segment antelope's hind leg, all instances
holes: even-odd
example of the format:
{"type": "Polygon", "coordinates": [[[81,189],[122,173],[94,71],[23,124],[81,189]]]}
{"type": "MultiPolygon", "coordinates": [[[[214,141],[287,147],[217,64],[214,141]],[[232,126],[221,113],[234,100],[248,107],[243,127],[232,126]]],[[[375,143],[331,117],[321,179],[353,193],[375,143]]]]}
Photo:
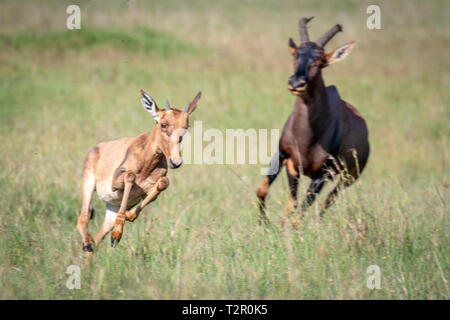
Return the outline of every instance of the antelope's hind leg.
{"type": "MultiPolygon", "coordinates": [[[[320,217],[322,218],[328,208],[334,204],[340,191],[352,185],[359,177],[366,164],[367,158],[362,161],[358,163],[358,159],[356,158],[346,159],[346,163],[350,163],[350,167],[346,168],[344,164],[341,166],[345,169],[341,169],[341,175],[335,188],[331,191],[327,197],[320,213],[320,217]]],[[[351,156],[356,157],[356,154],[351,156]]]]}
{"type": "Polygon", "coordinates": [[[353,184],[356,181],[357,177],[357,175],[355,179],[355,177],[351,177],[341,178],[338,182],[334,189],[331,191],[327,197],[322,209],[320,213],[320,217],[323,218],[324,215],[326,210],[335,203],[339,192],[353,184]]]}
{"type": "Polygon", "coordinates": [[[302,209],[305,210],[311,206],[314,202],[322,189],[324,185],[327,180],[327,175],[322,175],[324,176],[314,177],[308,188],[306,196],[302,205],[302,209]]]}
{"type": "Polygon", "coordinates": [[[83,251],[92,252],[93,250],[92,246],[93,244],[92,238],[88,230],[88,224],[90,217],[92,209],[93,210],[91,205],[92,195],[95,189],[95,176],[93,172],[86,168],[83,175],[82,188],[82,205],[81,212],[78,218],[77,223],[77,228],[83,239],[83,251]]]}
{"type": "Polygon", "coordinates": [[[338,185],[341,179],[339,175],[339,167],[336,163],[334,159],[330,158],[325,161],[323,166],[313,174],[311,183],[308,188],[307,193],[302,205],[302,210],[304,211],[310,207],[315,201],[327,182],[337,181],[334,179],[338,179],[338,185]]]}

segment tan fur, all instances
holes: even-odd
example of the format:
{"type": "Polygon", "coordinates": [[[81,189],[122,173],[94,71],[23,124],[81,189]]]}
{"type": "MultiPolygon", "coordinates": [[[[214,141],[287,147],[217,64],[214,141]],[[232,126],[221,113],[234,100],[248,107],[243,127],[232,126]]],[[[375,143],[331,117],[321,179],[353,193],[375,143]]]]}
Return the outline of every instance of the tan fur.
{"type": "Polygon", "coordinates": [[[99,244],[105,235],[112,230],[111,239],[113,244],[117,244],[121,239],[125,220],[134,221],[144,207],[157,198],[159,194],[169,186],[169,181],[166,176],[168,167],[175,168],[182,164],[182,159],[179,150],[179,144],[188,127],[188,116],[196,108],[201,93],[191,102],[188,112],[176,109],[161,110],[155,105],[159,120],[150,132],[145,133],[133,138],[124,138],[98,144],[89,151],[85,159],[82,186],[82,208],[77,224],[77,228],[83,239],[83,250],[92,251],[93,240],[88,231],[89,209],[93,192],[96,191],[100,199],[107,204],[107,215],[104,223],[95,238],[95,243],[99,244]]]}

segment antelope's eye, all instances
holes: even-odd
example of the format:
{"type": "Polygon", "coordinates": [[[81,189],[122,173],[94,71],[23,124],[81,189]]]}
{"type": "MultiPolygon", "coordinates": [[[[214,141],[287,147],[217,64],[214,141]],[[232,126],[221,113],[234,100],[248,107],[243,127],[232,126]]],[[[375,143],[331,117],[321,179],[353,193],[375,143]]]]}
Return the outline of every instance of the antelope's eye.
{"type": "Polygon", "coordinates": [[[163,123],[161,123],[161,128],[167,128],[167,124],[163,123]]]}

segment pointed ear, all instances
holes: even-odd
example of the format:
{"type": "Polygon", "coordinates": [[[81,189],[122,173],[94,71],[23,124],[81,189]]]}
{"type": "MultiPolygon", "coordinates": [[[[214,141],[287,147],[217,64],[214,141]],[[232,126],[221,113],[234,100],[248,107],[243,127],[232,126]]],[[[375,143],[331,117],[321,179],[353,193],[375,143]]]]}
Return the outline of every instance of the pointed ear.
{"type": "Polygon", "coordinates": [[[189,115],[190,114],[197,108],[198,102],[201,97],[201,92],[198,92],[194,99],[191,101],[185,109],[185,113],[186,111],[189,115]]]}
{"type": "Polygon", "coordinates": [[[292,55],[294,55],[297,49],[297,47],[293,39],[291,38],[289,38],[289,43],[288,47],[289,51],[292,55]]]}
{"type": "Polygon", "coordinates": [[[355,41],[351,41],[351,42],[345,44],[331,52],[327,54],[326,55],[326,64],[322,67],[325,67],[334,63],[342,60],[348,56],[350,54],[354,47],[355,43],[355,41]]]}
{"type": "Polygon", "coordinates": [[[141,95],[141,102],[145,109],[151,114],[153,118],[157,121],[159,120],[159,116],[158,115],[159,109],[156,104],[152,97],[146,93],[146,92],[141,89],[140,91],[141,95]]]}

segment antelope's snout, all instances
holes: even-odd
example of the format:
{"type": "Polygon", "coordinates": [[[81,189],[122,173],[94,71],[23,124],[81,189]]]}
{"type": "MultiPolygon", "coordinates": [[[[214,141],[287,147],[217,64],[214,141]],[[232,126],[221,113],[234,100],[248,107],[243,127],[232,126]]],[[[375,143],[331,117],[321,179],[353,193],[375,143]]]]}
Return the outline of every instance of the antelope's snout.
{"type": "Polygon", "coordinates": [[[175,162],[171,159],[173,158],[169,158],[170,167],[173,169],[179,168],[182,165],[183,161],[181,157],[179,160],[179,162],[175,162]]]}
{"type": "Polygon", "coordinates": [[[305,91],[307,84],[306,79],[303,77],[298,77],[294,75],[290,77],[288,83],[288,89],[294,94],[296,94],[305,91]]]}
{"type": "Polygon", "coordinates": [[[306,84],[306,80],[303,78],[290,77],[288,84],[294,88],[301,88],[305,86],[306,84]]]}
{"type": "Polygon", "coordinates": [[[183,161],[180,150],[180,145],[181,144],[177,143],[173,146],[172,145],[172,149],[168,158],[169,166],[173,169],[179,168],[182,165],[183,161]]]}
{"type": "Polygon", "coordinates": [[[170,141],[171,139],[170,155],[168,161],[171,168],[174,169],[178,168],[182,165],[183,161],[181,153],[180,146],[183,137],[187,130],[183,128],[174,131],[171,136],[170,141]]]}

